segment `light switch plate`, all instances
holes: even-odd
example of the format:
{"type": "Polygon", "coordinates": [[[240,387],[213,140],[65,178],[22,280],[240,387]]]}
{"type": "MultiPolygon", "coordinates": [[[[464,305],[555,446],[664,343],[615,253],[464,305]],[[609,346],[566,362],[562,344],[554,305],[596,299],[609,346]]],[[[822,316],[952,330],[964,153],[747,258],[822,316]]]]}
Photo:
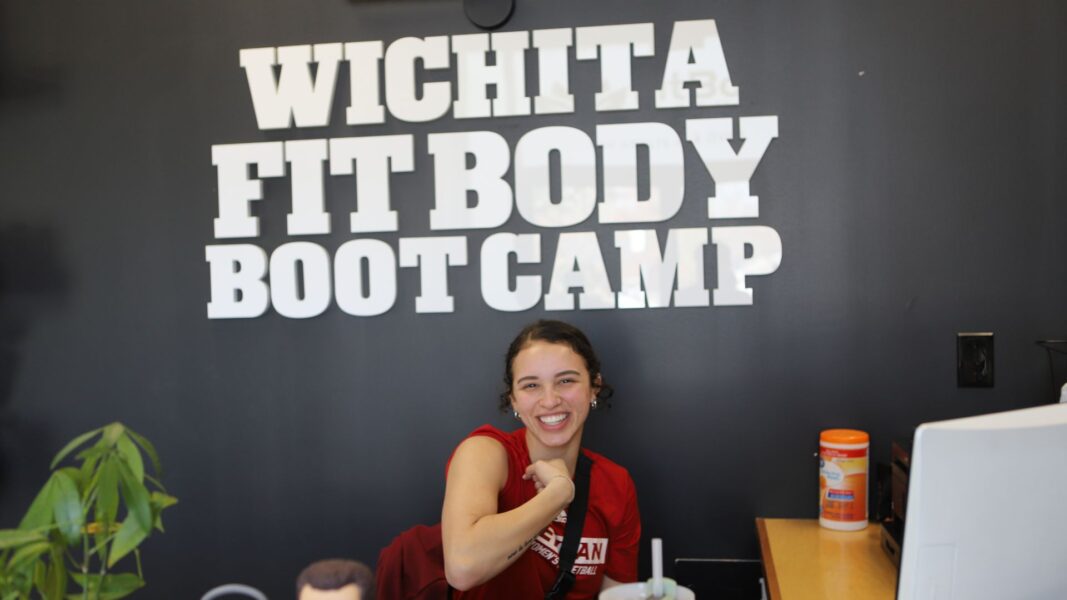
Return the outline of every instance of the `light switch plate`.
{"type": "Polygon", "coordinates": [[[989,331],[979,333],[957,333],[957,387],[994,387],[994,335],[989,331]]]}

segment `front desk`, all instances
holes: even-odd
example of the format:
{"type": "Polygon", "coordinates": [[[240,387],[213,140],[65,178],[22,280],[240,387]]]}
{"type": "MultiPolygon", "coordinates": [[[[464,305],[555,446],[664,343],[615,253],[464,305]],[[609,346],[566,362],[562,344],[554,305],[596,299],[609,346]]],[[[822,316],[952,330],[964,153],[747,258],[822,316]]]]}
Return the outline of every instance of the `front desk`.
{"type": "Polygon", "coordinates": [[[896,591],[897,569],[880,546],[880,527],[873,523],[864,530],[855,532],[837,531],[821,528],[816,519],[785,519],[757,518],[756,522],[769,597],[773,600],[818,600],[851,598],[869,600],[893,600],[896,591]]]}

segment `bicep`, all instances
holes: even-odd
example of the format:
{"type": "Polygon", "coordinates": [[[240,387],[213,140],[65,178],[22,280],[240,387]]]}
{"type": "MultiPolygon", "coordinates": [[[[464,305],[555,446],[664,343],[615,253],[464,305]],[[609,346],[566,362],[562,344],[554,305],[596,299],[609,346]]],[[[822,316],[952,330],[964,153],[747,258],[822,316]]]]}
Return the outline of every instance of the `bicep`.
{"type": "Polygon", "coordinates": [[[486,436],[476,436],[463,441],[454,454],[447,473],[445,496],[442,511],[442,533],[444,545],[446,551],[482,517],[498,513],[498,493],[505,485],[508,474],[507,454],[500,442],[486,436]]]}

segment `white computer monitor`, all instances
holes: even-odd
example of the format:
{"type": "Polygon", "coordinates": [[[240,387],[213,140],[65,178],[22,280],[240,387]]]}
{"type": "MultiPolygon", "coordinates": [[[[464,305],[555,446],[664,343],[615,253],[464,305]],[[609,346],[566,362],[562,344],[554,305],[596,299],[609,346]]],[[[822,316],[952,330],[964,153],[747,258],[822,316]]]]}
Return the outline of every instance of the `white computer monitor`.
{"type": "Polygon", "coordinates": [[[913,444],[897,600],[1067,599],[1067,405],[1056,404],[1026,409],[924,424],[917,428],[913,444]]]}

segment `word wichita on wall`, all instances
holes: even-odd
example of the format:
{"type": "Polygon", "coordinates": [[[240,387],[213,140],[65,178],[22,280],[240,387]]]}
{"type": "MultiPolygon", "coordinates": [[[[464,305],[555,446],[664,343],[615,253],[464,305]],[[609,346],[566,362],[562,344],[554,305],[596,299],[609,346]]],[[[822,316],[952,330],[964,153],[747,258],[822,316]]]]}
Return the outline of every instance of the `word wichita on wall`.
{"type": "MultiPolygon", "coordinates": [[[[217,171],[218,213],[213,226],[216,243],[205,246],[212,295],[206,307],[210,319],[258,317],[271,308],[286,318],[308,318],[325,312],[333,301],[345,314],[378,316],[396,305],[398,268],[418,269],[420,288],[414,303],[416,313],[454,312],[448,276],[458,268],[478,267],[483,301],[497,311],[523,311],[542,304],[545,310],[752,305],[754,295],[745,278],[773,273],[782,261],[781,238],[773,228],[759,225],[671,227],[663,238],[649,225],[675,219],[685,199],[685,152],[695,152],[715,194],[702,197],[709,221],[759,217],[759,198],[750,194],[750,179],[778,130],[777,116],[686,118],[683,132],[661,122],[595,124],[591,133],[569,126],[544,126],[526,131],[512,147],[501,134],[487,130],[428,133],[424,143],[433,165],[433,204],[428,213],[429,229],[442,235],[396,238],[394,244],[373,235],[403,233],[389,183],[414,171],[414,135],[406,134],[212,145],[212,161],[217,171]],[[252,215],[252,202],[264,200],[263,178],[290,178],[291,208],[286,221],[287,236],[320,236],[332,233],[323,184],[327,168],[330,177],[355,177],[355,199],[343,199],[353,237],[332,251],[305,239],[288,241],[270,251],[243,240],[260,236],[259,217],[252,215]],[[614,226],[609,241],[603,231],[558,231],[550,274],[523,274],[542,262],[542,235],[583,224],[595,216],[597,224],[614,226]],[[619,266],[617,290],[612,288],[600,243],[613,243],[619,266]],[[514,213],[545,234],[498,231],[514,213]],[[464,231],[489,230],[473,261],[464,231]],[[704,255],[715,255],[716,286],[708,290],[704,255]],[[734,151],[735,124],[741,143],[734,151]]],[[[732,84],[714,19],[674,22],[659,89],[637,92],[631,78],[633,61],[654,55],[654,24],[648,23],[398,39],[387,45],[374,41],[244,49],[239,52],[259,130],[328,126],[340,69],[349,69],[351,87],[344,120],[353,127],[387,122],[423,123],[443,119],[520,119],[534,115],[573,114],[576,110],[569,77],[574,61],[599,61],[600,87],[591,104],[596,113],[636,110],[651,101],[656,110],[738,106],[740,90],[732,84]],[[528,94],[526,70],[529,53],[535,58],[537,95],[528,94]],[[419,81],[428,71],[448,69],[452,80],[419,81]]]]}

